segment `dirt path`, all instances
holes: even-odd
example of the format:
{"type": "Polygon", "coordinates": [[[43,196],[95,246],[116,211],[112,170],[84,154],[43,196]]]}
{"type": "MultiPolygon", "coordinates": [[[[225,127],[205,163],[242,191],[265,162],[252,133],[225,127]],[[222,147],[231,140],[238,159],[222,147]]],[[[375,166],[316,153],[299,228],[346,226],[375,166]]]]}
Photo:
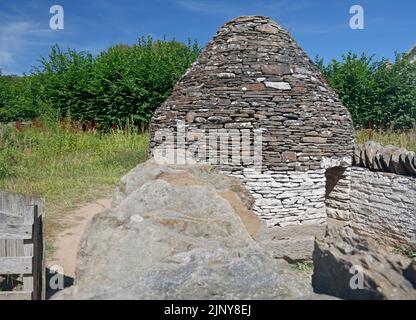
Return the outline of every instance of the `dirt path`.
{"type": "Polygon", "coordinates": [[[89,221],[98,213],[111,206],[111,199],[100,199],[94,202],[85,205],[68,215],[68,224],[72,226],[62,232],[57,238],[54,244],[55,246],[55,251],[52,258],[46,261],[46,267],[49,268],[54,265],[58,265],[62,267],[66,277],[70,278],[74,278],[77,261],[77,253],[80,240],[85,229],[89,221]]]}

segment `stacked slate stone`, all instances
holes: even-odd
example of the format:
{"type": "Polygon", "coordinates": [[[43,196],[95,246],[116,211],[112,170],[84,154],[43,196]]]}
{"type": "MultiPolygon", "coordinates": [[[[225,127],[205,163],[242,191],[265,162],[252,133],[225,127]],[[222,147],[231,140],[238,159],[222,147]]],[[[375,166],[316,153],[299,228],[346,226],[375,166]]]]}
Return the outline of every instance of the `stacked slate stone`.
{"type": "Polygon", "coordinates": [[[416,176],[416,156],[415,152],[406,150],[406,149],[391,145],[384,147],[378,143],[373,141],[369,141],[365,143],[356,145],[354,151],[354,165],[367,168],[373,171],[378,171],[394,173],[402,175],[416,176]]]}
{"type": "Polygon", "coordinates": [[[150,129],[151,133],[150,154],[165,141],[165,136],[159,132],[168,129],[186,131],[186,149],[199,143],[199,152],[194,153],[197,161],[206,161],[219,166],[223,172],[239,177],[244,181],[256,200],[255,211],[265,219],[269,225],[312,224],[325,222],[325,168],[351,165],[353,150],[353,128],[350,115],[326,82],[318,69],[292,38],[288,32],[268,18],[259,16],[244,16],[226,23],[175,87],[172,95],[156,112],[150,129]],[[260,147],[262,164],[259,171],[256,160],[256,142],[260,147]],[[251,152],[244,151],[244,144],[249,144],[252,148],[251,152]],[[229,155],[219,159],[212,159],[212,155],[225,155],[229,155]],[[231,153],[240,155],[241,159],[230,157],[231,153]],[[251,155],[254,161],[241,161],[251,155]],[[218,139],[218,146],[207,143],[218,139]],[[258,140],[259,131],[263,134],[258,140]]]}

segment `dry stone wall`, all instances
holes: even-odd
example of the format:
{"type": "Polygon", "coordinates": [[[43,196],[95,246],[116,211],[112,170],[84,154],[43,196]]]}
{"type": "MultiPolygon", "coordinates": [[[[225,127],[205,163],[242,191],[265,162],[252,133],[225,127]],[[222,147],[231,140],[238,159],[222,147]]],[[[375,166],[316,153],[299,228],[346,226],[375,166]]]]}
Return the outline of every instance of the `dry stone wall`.
{"type": "Polygon", "coordinates": [[[355,145],[354,152],[354,165],[368,168],[373,171],[389,172],[404,175],[416,177],[416,153],[393,145],[389,145],[385,147],[374,141],[365,142],[367,143],[355,145]]]}
{"type": "Polygon", "coordinates": [[[352,164],[353,146],[353,128],[350,115],[337,96],[329,86],[318,69],[287,32],[269,18],[258,16],[249,16],[235,19],[225,24],[176,86],[171,97],[156,111],[151,127],[150,157],[155,155],[155,150],[163,145],[171,132],[175,133],[174,143],[191,152],[187,153],[197,162],[206,162],[217,165],[225,173],[240,177],[256,199],[255,210],[271,226],[293,224],[319,224],[325,221],[325,169],[338,166],[348,167],[352,164]],[[213,155],[223,155],[223,160],[211,159],[213,155]],[[183,133],[186,139],[178,139],[178,133],[183,133]]]}
{"type": "Polygon", "coordinates": [[[366,235],[394,245],[416,243],[416,179],[395,174],[378,172],[372,172],[364,168],[354,168],[352,171],[350,200],[353,225],[360,234],[366,235]]]}
{"type": "Polygon", "coordinates": [[[329,194],[326,200],[327,213],[328,217],[347,222],[358,233],[376,239],[381,242],[394,247],[402,247],[416,244],[416,178],[391,173],[379,172],[373,172],[366,168],[352,167],[338,174],[339,180],[329,194]]]}
{"type": "Polygon", "coordinates": [[[245,182],[256,201],[254,207],[255,212],[262,216],[269,226],[277,226],[284,227],[288,225],[309,224],[322,224],[326,222],[325,201],[325,178],[324,169],[307,172],[299,172],[295,171],[283,172],[274,172],[272,171],[261,173],[255,171],[245,170],[243,175],[235,175],[245,182]]]}

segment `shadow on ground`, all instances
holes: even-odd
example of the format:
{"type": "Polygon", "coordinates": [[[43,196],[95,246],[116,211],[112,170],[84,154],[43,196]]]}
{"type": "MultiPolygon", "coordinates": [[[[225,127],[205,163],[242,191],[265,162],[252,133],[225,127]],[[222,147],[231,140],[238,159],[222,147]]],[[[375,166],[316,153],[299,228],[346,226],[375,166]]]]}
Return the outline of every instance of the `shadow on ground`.
{"type": "Polygon", "coordinates": [[[74,283],[74,278],[63,275],[47,268],[46,271],[46,300],[50,299],[58,292],[73,285],[74,283]]]}

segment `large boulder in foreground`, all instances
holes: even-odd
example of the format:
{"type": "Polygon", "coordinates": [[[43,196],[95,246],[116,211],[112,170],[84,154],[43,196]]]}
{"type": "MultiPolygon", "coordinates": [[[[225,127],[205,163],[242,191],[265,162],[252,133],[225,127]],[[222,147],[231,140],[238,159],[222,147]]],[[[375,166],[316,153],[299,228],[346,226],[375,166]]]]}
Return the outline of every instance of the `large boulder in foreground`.
{"type": "Polygon", "coordinates": [[[300,277],[285,261],[273,259],[270,254],[259,246],[254,239],[261,228],[260,220],[249,210],[252,200],[242,185],[235,179],[227,177],[206,166],[176,167],[159,166],[151,160],[134,169],[122,179],[121,187],[115,192],[113,208],[97,215],[90,223],[81,242],[76,280],[76,285],[59,293],[55,298],[62,299],[290,299],[310,296],[312,291],[307,279],[300,277]]]}
{"type": "Polygon", "coordinates": [[[365,238],[357,235],[349,228],[330,227],[327,231],[326,237],[322,239],[317,239],[315,243],[314,259],[314,273],[312,277],[313,287],[316,293],[332,295],[344,299],[361,299],[416,300],[415,263],[403,256],[389,252],[369,238],[365,238]]]}

